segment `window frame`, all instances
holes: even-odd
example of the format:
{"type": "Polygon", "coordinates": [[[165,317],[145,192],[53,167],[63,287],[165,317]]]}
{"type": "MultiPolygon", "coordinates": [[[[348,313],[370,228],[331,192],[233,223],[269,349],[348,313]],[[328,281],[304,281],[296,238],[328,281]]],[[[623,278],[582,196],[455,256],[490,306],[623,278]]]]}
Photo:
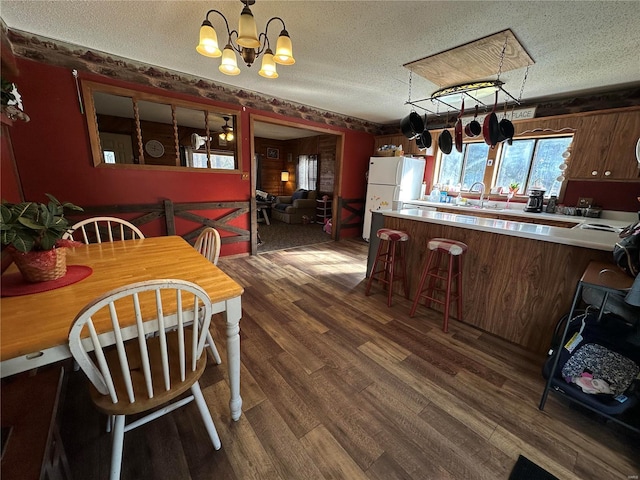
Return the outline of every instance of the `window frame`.
{"type": "MultiPolygon", "coordinates": [[[[494,148],[489,147],[487,155],[484,176],[482,181],[485,185],[485,195],[488,195],[497,180],[504,149],[502,143],[498,143],[494,148]]],[[[523,135],[513,140],[527,140],[532,139],[536,140],[531,158],[529,162],[527,177],[528,180],[537,150],[539,141],[554,138],[571,138],[569,145],[570,149],[576,133],[572,131],[568,133],[564,132],[544,133],[523,135]]],[[[439,184],[440,172],[445,155],[438,149],[435,158],[432,180],[432,185],[439,184]]],[[[466,146],[472,144],[483,142],[477,140],[464,143],[462,148],[465,148],[464,152],[463,164],[459,176],[459,181],[453,185],[461,184],[464,173],[464,169],[466,165],[466,146]]],[[[569,178],[565,176],[565,180],[561,184],[559,192],[557,196],[559,203],[563,198],[569,178]]],[[[528,197],[526,186],[514,198],[526,199],[528,197]]],[[[462,194],[474,193],[467,190],[461,190],[462,194]]],[[[558,176],[565,174],[558,169],[558,176]]],[[[550,193],[545,192],[545,198],[549,197],[550,193]]],[[[506,193],[500,196],[506,197],[506,193]]]]}

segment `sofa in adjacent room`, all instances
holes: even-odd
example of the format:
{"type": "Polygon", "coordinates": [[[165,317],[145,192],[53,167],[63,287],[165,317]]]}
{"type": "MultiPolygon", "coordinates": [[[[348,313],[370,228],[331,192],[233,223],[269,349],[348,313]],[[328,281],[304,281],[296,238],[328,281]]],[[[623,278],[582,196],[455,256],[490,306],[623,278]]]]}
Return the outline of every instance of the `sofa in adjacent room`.
{"type": "Polygon", "coordinates": [[[311,222],[315,219],[316,209],[316,200],[317,192],[299,189],[290,196],[278,196],[272,208],[272,219],[277,220],[291,224],[299,224],[303,223],[303,216],[307,216],[311,222]]]}

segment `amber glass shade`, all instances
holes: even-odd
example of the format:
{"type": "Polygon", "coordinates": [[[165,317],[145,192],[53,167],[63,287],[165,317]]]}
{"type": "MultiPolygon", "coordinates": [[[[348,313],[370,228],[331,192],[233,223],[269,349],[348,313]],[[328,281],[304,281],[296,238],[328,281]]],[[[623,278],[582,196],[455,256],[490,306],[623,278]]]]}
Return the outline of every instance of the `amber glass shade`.
{"type": "Polygon", "coordinates": [[[287,31],[283,29],[279,36],[277,41],[276,52],[274,57],[274,61],[279,64],[284,65],[293,65],[295,62],[292,52],[292,43],[287,31]]]}
{"type": "Polygon", "coordinates": [[[257,28],[254,17],[249,7],[245,5],[240,16],[239,23],[237,44],[243,47],[252,49],[260,47],[260,43],[258,39],[257,28]]]}
{"type": "Polygon", "coordinates": [[[218,69],[224,74],[229,75],[237,75],[241,72],[237,65],[237,60],[234,49],[229,44],[223,49],[222,56],[221,64],[218,69]]]}
{"type": "Polygon", "coordinates": [[[264,53],[261,68],[258,74],[266,78],[278,78],[278,74],[276,70],[276,64],[274,60],[273,52],[268,48],[264,53]]]}
{"type": "Polygon", "coordinates": [[[200,30],[199,43],[196,48],[197,52],[205,56],[214,58],[219,57],[223,54],[222,53],[219,48],[217,38],[217,34],[209,21],[205,20],[202,25],[200,30]]]}

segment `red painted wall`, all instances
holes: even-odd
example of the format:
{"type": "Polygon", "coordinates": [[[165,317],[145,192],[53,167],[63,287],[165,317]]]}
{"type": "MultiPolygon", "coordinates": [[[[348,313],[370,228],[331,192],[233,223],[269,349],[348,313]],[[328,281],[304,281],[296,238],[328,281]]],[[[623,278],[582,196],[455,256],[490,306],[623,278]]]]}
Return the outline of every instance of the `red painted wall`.
{"type": "Polygon", "coordinates": [[[13,161],[13,152],[11,142],[11,121],[3,117],[2,122],[1,145],[0,157],[1,161],[0,166],[0,188],[1,198],[12,203],[18,203],[22,201],[19,188],[19,180],[17,177],[13,161]]]}
{"type": "Polygon", "coordinates": [[[578,205],[578,197],[592,198],[595,205],[607,210],[625,211],[629,212],[640,211],[640,182],[601,182],[579,181],[570,181],[567,185],[563,203],[569,206],[578,205]]]}
{"type": "MultiPolygon", "coordinates": [[[[50,193],[63,201],[69,201],[82,206],[153,203],[166,199],[178,202],[215,201],[247,201],[251,196],[249,180],[242,180],[240,174],[226,174],[106,168],[93,167],[86,120],[79,108],[75,82],[70,70],[23,59],[17,59],[20,76],[17,80],[25,110],[31,118],[30,123],[16,122],[11,130],[11,139],[26,200],[45,201],[45,193],[50,193]]],[[[345,132],[343,177],[341,196],[349,198],[365,196],[364,174],[373,145],[373,135],[320,125],[284,117],[277,117],[345,132]]],[[[81,78],[142,90],[175,98],[231,108],[238,106],[218,103],[205,99],[109,79],[81,72],[81,78]]],[[[251,159],[249,121],[251,111],[243,108],[239,113],[239,120],[242,130],[242,170],[248,173],[251,159]]],[[[235,243],[222,246],[222,255],[226,255],[249,252],[249,243],[235,243]]],[[[159,225],[144,225],[143,232],[149,236],[165,234],[159,225]]],[[[194,228],[183,221],[177,221],[178,234],[183,234],[194,228]]],[[[234,224],[244,229],[249,229],[249,217],[245,216],[236,220],[234,224]]]]}

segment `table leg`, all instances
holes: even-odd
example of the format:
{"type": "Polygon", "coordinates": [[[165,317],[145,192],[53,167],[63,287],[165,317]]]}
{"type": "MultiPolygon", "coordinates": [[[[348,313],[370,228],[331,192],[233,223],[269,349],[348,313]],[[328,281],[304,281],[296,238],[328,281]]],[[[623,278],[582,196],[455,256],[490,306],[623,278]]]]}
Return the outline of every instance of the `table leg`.
{"type": "Polygon", "coordinates": [[[270,225],[270,221],[268,215],[267,210],[266,208],[262,208],[261,210],[266,224],[269,225],[270,225]]]}
{"type": "Polygon", "coordinates": [[[230,390],[230,404],[231,418],[238,421],[241,415],[242,399],[240,395],[240,350],[239,323],[241,316],[241,297],[238,296],[227,301],[224,314],[227,328],[227,357],[229,378],[230,390]]]}

